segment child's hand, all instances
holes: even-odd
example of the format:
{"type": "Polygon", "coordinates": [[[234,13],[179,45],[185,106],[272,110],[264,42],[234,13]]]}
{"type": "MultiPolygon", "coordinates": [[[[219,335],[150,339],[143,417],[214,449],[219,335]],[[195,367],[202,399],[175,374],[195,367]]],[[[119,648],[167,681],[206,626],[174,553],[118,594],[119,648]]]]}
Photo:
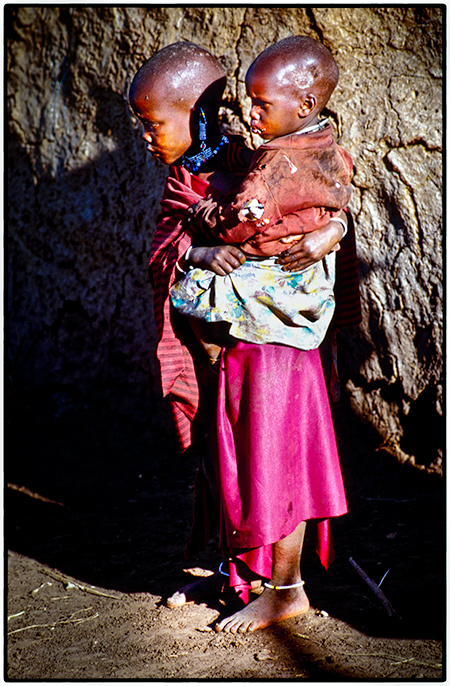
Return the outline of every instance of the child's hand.
{"type": "Polygon", "coordinates": [[[324,227],[308,233],[303,234],[302,240],[295,243],[287,250],[280,254],[276,263],[283,265],[282,269],[285,271],[300,271],[323,259],[329,252],[339,250],[337,246],[342,237],[343,231],[343,227],[336,222],[332,221],[324,227]]]}
{"type": "Polygon", "coordinates": [[[229,274],[246,261],[244,253],[235,246],[231,245],[221,245],[212,247],[196,247],[191,250],[189,254],[189,263],[193,266],[208,269],[214,272],[218,275],[223,276],[229,274]]]}

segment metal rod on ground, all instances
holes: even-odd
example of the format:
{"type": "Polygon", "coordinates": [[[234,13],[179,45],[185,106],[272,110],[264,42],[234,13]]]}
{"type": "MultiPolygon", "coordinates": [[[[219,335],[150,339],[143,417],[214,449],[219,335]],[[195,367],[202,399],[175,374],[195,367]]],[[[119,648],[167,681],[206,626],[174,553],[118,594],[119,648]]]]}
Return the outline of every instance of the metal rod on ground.
{"type": "Polygon", "coordinates": [[[391,617],[397,614],[393,607],[389,601],[379,587],[362,569],[354,560],[351,556],[348,561],[354,568],[360,576],[371,589],[381,603],[388,614],[391,617]]]}

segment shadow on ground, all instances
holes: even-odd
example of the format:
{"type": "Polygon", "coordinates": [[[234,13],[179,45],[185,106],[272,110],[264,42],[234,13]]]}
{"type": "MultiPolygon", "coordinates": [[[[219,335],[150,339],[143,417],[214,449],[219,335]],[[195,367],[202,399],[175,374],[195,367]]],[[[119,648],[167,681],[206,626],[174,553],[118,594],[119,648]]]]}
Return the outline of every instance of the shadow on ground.
{"type": "MultiPolygon", "coordinates": [[[[174,436],[167,427],[168,408],[162,405],[151,424],[136,423],[101,406],[94,407],[68,390],[48,389],[44,392],[30,391],[15,394],[10,403],[6,427],[6,542],[9,549],[93,586],[129,593],[150,593],[164,598],[186,581],[185,565],[216,569],[221,557],[213,541],[202,555],[186,563],[182,558],[190,527],[196,462],[194,455],[180,455],[174,436]]],[[[442,483],[435,477],[394,463],[389,456],[380,451],[364,457],[344,458],[343,467],[350,513],[332,523],[337,557],[329,571],[324,571],[315,554],[315,527],[309,524],[302,563],[302,568],[312,606],[323,610],[367,635],[400,638],[441,639],[444,632],[444,513],[442,483]],[[377,584],[386,573],[382,588],[402,620],[390,618],[347,561],[351,555],[377,584]]]]}

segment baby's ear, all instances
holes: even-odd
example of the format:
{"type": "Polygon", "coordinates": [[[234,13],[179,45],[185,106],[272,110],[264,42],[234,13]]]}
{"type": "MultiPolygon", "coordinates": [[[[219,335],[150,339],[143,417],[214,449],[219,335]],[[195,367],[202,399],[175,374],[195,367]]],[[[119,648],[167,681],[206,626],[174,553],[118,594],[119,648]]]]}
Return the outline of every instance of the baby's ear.
{"type": "Polygon", "coordinates": [[[317,97],[313,94],[308,94],[300,101],[299,106],[298,113],[301,118],[308,116],[312,113],[317,106],[317,97]]]}

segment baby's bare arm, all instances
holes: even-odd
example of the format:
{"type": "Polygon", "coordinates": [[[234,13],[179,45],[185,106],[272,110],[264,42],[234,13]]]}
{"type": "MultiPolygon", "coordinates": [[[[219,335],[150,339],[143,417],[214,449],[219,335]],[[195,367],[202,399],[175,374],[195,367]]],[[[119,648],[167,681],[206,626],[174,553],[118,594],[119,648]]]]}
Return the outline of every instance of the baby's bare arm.
{"type": "MultiPolygon", "coordinates": [[[[285,271],[300,271],[319,261],[334,249],[342,238],[344,231],[343,226],[338,222],[331,220],[327,225],[314,231],[304,234],[302,238],[279,256],[277,263],[283,265],[282,269],[285,271]]],[[[337,216],[343,219],[347,223],[346,213],[341,211],[337,216]]]]}
{"type": "Polygon", "coordinates": [[[181,259],[180,264],[181,268],[184,269],[190,266],[208,269],[220,276],[224,276],[229,274],[246,261],[244,253],[235,246],[231,245],[220,245],[212,247],[194,247],[190,250],[188,261],[181,259]]]}

